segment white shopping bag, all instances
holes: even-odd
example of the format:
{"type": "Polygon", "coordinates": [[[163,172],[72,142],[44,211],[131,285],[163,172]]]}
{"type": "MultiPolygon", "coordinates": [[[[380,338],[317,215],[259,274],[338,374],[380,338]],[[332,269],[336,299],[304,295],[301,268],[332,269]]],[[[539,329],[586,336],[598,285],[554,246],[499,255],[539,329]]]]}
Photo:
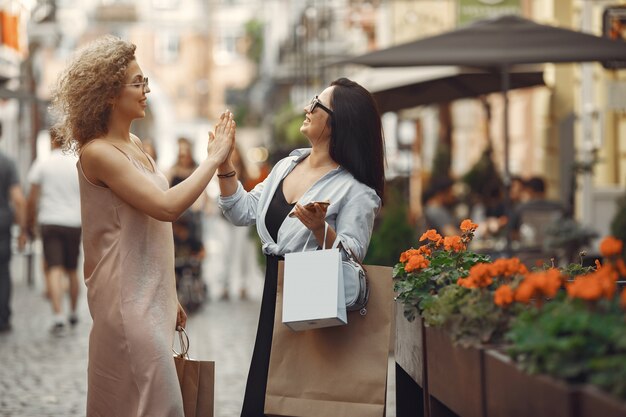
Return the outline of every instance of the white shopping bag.
{"type": "Polygon", "coordinates": [[[338,248],[328,249],[290,253],[285,255],[282,322],[294,331],[306,330],[347,324],[347,317],[345,301],[345,293],[342,270],[342,256],[338,248]]]}

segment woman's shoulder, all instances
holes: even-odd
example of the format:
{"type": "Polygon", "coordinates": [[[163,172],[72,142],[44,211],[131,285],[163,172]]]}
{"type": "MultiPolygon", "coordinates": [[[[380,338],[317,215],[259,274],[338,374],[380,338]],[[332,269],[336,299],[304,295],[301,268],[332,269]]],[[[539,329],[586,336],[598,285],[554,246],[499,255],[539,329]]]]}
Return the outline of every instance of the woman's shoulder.
{"type": "Polygon", "coordinates": [[[289,155],[279,160],[274,166],[270,173],[270,175],[284,172],[286,170],[291,166],[291,164],[300,160],[307,156],[311,152],[311,148],[302,148],[291,151],[289,155]]]}
{"type": "Polygon", "coordinates": [[[85,144],[80,150],[79,156],[82,164],[84,165],[99,166],[112,164],[116,165],[123,161],[128,160],[128,157],[117,147],[105,138],[93,139],[85,144]]]}
{"type": "Polygon", "coordinates": [[[131,135],[129,135],[132,142],[140,148],[142,148],[143,144],[143,143],[139,137],[132,133],[129,134],[131,135]]]}
{"type": "Polygon", "coordinates": [[[106,138],[94,138],[83,145],[80,150],[80,154],[81,160],[85,158],[92,159],[98,159],[102,156],[106,156],[110,152],[114,150],[113,145],[108,142],[106,138]]]}
{"type": "Polygon", "coordinates": [[[356,179],[350,172],[343,168],[340,168],[332,180],[335,186],[342,189],[345,196],[350,200],[356,198],[360,200],[364,199],[367,200],[371,200],[380,206],[381,201],[378,195],[374,189],[356,179]]]}
{"type": "Polygon", "coordinates": [[[336,176],[338,180],[345,184],[349,188],[351,192],[367,193],[371,192],[375,193],[374,189],[355,178],[346,168],[340,167],[336,176]]]}

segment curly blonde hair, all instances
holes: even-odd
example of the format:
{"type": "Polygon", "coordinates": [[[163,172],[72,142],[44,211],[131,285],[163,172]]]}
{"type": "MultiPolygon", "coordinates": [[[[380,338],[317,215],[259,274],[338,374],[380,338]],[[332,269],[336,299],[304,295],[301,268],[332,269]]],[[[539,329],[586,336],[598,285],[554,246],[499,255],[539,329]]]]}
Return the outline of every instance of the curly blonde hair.
{"type": "Polygon", "coordinates": [[[52,110],[56,113],[57,119],[53,129],[61,140],[64,149],[78,151],[90,141],[107,133],[109,120],[112,108],[112,100],[118,96],[125,82],[127,69],[130,63],[135,60],[135,45],[110,35],[106,35],[92,42],[79,51],[58,78],[56,86],[52,94],[52,110]]]}

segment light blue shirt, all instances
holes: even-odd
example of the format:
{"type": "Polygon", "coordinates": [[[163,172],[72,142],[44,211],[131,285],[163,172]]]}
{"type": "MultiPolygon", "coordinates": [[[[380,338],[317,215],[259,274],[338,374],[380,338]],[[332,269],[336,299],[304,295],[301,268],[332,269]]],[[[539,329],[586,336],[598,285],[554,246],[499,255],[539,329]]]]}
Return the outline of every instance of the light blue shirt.
{"type": "MultiPolygon", "coordinates": [[[[327,210],[326,221],[336,232],[339,240],[345,248],[349,248],[360,261],[365,257],[371,236],[375,217],[381,207],[381,200],[372,188],[358,181],[345,168],[339,167],[324,175],[307,190],[298,201],[302,206],[312,201],[330,200],[330,205],[327,210]]],[[[235,193],[230,196],[219,198],[219,205],[226,218],[232,223],[239,226],[251,225],[256,222],[257,230],[262,242],[263,253],[271,255],[281,255],[302,250],[311,233],[297,218],[286,217],[279,230],[275,243],[265,225],[265,217],[270,203],[279,184],[293,169],[296,165],[310,154],[311,149],[298,149],[277,163],[266,179],[249,192],[245,191],[240,182],[235,193]]],[[[317,247],[317,240],[312,236],[306,249],[313,250],[317,247]]]]}

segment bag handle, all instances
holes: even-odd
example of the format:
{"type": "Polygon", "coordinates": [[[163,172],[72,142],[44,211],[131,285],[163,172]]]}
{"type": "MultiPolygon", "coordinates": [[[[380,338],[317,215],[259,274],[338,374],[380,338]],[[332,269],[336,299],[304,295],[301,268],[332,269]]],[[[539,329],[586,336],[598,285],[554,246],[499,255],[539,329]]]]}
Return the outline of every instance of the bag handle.
{"type": "Polygon", "coordinates": [[[179,341],[181,348],[181,353],[177,352],[172,346],[172,350],[177,357],[184,358],[189,358],[188,352],[189,350],[189,339],[187,334],[185,330],[182,326],[176,326],[176,330],[179,336],[179,341]]]}
{"type": "MultiPolygon", "coordinates": [[[[326,240],[328,227],[328,223],[325,222],[324,237],[323,241],[323,245],[322,249],[326,250],[326,240]]],[[[305,252],[307,246],[311,236],[313,235],[313,232],[311,231],[308,236],[304,246],[302,252],[305,252]]]]}
{"type": "Polygon", "coordinates": [[[337,248],[344,251],[350,260],[351,260],[363,267],[363,265],[358,259],[352,250],[344,245],[343,244],[337,234],[337,236],[334,242],[333,241],[332,249],[337,248]]]}

